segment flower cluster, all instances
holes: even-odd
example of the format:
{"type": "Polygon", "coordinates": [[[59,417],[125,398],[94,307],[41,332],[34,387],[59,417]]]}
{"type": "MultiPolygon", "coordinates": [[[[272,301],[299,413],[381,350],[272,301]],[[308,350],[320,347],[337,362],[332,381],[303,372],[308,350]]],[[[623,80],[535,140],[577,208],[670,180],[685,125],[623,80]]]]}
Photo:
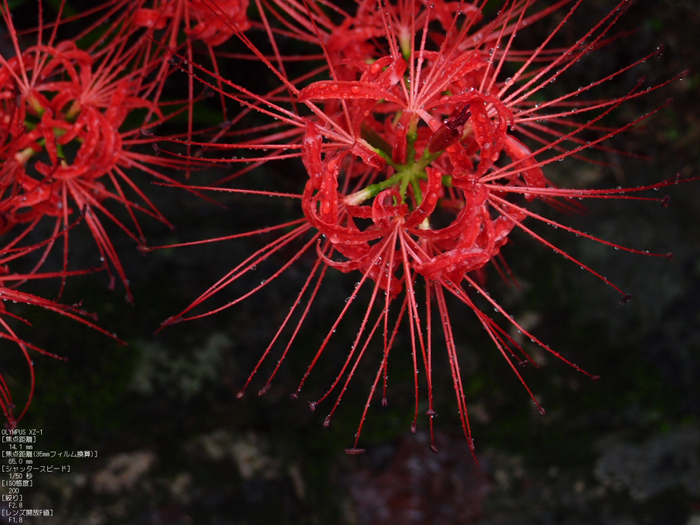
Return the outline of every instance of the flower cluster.
{"type": "MultiPolygon", "coordinates": [[[[63,274],[68,274],[67,250],[71,214],[79,213],[89,226],[101,254],[125,284],[127,280],[97,212],[102,214],[142,245],[144,241],[134,211],[166,221],[126,172],[135,168],[171,185],[182,185],[160,173],[159,168],[181,168],[189,173],[194,165],[234,166],[232,173],[213,186],[190,185],[190,191],[217,190],[291,200],[299,213],[296,219],[203,242],[265,235],[274,237],[228,273],[166,325],[211,314],[233,306],[279,278],[289,267],[310,255],[315,261],[289,312],[238,396],[242,395],[281,337],[296,323],[275,368],[259,393],[266,392],[304,323],[329,270],[357,274],[358,284],[318,349],[293,397],[297,397],[350,306],[358,301],[360,290],[369,288],[369,304],[345,362],[325,395],[309,404],[313,410],[335,390],[340,391],[324,425],[328,424],[360,362],[371,352],[373,339],[382,342],[377,370],[351,453],[358,453],[361,428],[377,389],[383,384],[382,404],[386,404],[389,358],[402,325],[408,325],[415,391],[414,432],[418,423],[421,390],[426,389],[431,435],[434,415],[432,364],[436,339],[445,343],[464,434],[473,450],[459,357],[447,306],[451,296],[471,310],[541,412],[545,412],[520,375],[518,365],[535,362],[507,328],[484,312],[484,303],[534,343],[589,376],[516,322],[484,288],[484,270],[491,263],[504,277],[511,273],[501,253],[512,231],[519,230],[585,268],[628,298],[622,290],[536,233],[527,223],[537,221],[634,253],[644,253],[598,239],[542,215],[531,203],[538,200],[559,211],[578,212],[583,198],[662,200],[629,194],[673,184],[668,180],[648,187],[602,190],[558,187],[544,175],[549,164],[568,158],[600,163],[596,153],[616,150],[605,142],[654,113],[611,128],[607,120],[621,105],[673,80],[642,90],[643,79],[621,97],[604,96],[607,86],[653,54],[569,92],[550,94],[549,85],[575,70],[577,63],[614,41],[613,28],[630,3],[621,0],[610,13],[572,43],[561,45],[561,31],[583,2],[563,0],[544,6],[535,0],[505,0],[496,13],[483,2],[436,0],[358,0],[351,5],[301,0],[259,0],[249,7],[247,0],[127,1],[106,3],[98,21],[115,15],[120,27],[107,32],[108,45],[80,51],[74,41],[43,43],[40,28],[36,46],[22,51],[15,42],[15,57],[0,61],[1,116],[8,129],[4,142],[2,230],[9,233],[18,223],[32,226],[47,216],[56,218],[53,237],[43,243],[47,254],[57,238],[65,239],[63,274]],[[246,282],[258,264],[292,252],[273,274],[234,300],[199,314],[195,310],[234,282],[246,282]],[[222,122],[218,129],[195,129],[194,82],[220,97],[222,122]],[[263,165],[284,164],[301,175],[303,186],[298,193],[259,188],[263,165]],[[188,75],[189,105],[165,108],[161,100],[168,74],[174,70],[188,75]],[[188,113],[188,130],[177,136],[158,135],[155,128],[180,111],[188,113]],[[225,60],[258,66],[250,77],[226,78],[218,66],[225,60]],[[539,24],[548,30],[536,47],[520,49],[517,35],[539,24]],[[110,199],[125,207],[134,225],[130,229],[105,206],[110,199]],[[197,41],[210,59],[211,68],[194,56],[197,41]],[[137,146],[150,142],[158,155],[141,153],[137,146]],[[138,127],[125,125],[129,114],[142,115],[138,127]]],[[[12,27],[6,2],[3,14],[8,27],[12,27]]]]}
{"type": "MultiPolygon", "coordinates": [[[[139,244],[146,242],[136,215],[140,213],[169,224],[132,178],[137,171],[169,184],[175,181],[161,172],[165,168],[183,167],[192,163],[159,157],[157,149],[150,149],[152,130],[190,107],[190,101],[161,103],[158,96],[166,75],[158,69],[162,61],[157,54],[151,57],[149,35],[136,35],[137,25],[109,32],[99,48],[81,50],[74,39],[59,39],[61,14],[51,30],[44,27],[42,5],[40,1],[39,25],[31,34],[36,39],[34,45],[22,45],[5,0],[0,11],[10,35],[12,56],[0,56],[0,108],[2,160],[0,219],[2,279],[0,291],[4,299],[43,307],[80,320],[97,329],[102,330],[84,318],[85,311],[18,291],[28,280],[60,278],[63,285],[68,277],[103,269],[110,274],[112,288],[118,276],[125,286],[128,300],[132,299],[127,277],[109,236],[105,221],[112,223],[139,244]],[[94,239],[100,263],[95,268],[69,269],[70,233],[80,223],[86,224],[94,239]],[[62,247],[62,272],[46,272],[42,269],[57,245],[62,247]],[[125,214],[114,207],[114,202],[122,207],[125,214]]],[[[0,336],[17,344],[26,357],[32,378],[28,404],[32,397],[34,371],[27,350],[36,348],[18,338],[7,322],[0,320],[5,331],[0,336]]],[[[1,406],[11,427],[22,417],[13,415],[11,396],[3,379],[1,406]]],[[[3,308],[3,315],[15,317],[3,308]]]]}

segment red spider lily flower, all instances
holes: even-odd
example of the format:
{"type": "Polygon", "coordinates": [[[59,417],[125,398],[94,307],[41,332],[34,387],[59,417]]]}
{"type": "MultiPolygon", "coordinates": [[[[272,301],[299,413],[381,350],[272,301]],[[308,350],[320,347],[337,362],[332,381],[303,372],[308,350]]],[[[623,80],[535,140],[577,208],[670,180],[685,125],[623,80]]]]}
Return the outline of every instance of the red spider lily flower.
{"type": "Polygon", "coordinates": [[[105,216],[139,244],[145,242],[135,212],[143,213],[167,224],[166,220],[137,185],[129,172],[135,168],[161,181],[174,182],[159,169],[186,165],[180,161],[158,157],[157,145],[152,130],[186,108],[155,103],[146,97],[162,82],[162,77],[150,75],[158,65],[149,60],[145,38],[133,43],[126,31],[113,37],[100,52],[93,55],[79,49],[73,40],[56,42],[58,22],[50,33],[40,24],[36,31],[37,43],[25,49],[21,47],[5,0],[2,12],[16,54],[11,58],[0,57],[0,118],[7,126],[7,141],[11,142],[15,152],[4,168],[3,183],[3,229],[8,230],[18,224],[26,224],[29,231],[44,217],[55,218],[52,240],[44,245],[45,258],[57,239],[63,238],[64,273],[68,268],[69,225],[81,212],[95,240],[102,261],[111,274],[113,270],[126,286],[127,297],[131,299],[126,276],[101,218],[105,216]],[[110,200],[123,206],[133,225],[129,226],[112,211],[110,200]],[[147,114],[140,126],[124,126],[131,114],[131,123],[139,114],[147,114]],[[155,147],[155,154],[138,151],[143,145],[155,147]]]}
{"type": "MultiPolygon", "coordinates": [[[[117,337],[94,324],[97,318],[82,309],[77,305],[64,305],[18,289],[28,281],[59,278],[63,280],[70,276],[84,275],[93,271],[87,270],[52,272],[38,272],[46,256],[39,256],[39,262],[34,264],[32,270],[19,272],[11,270],[17,261],[25,259],[35,252],[39,252],[56,241],[55,237],[34,245],[22,246],[22,242],[32,230],[28,228],[11,239],[0,251],[0,332],[0,338],[17,345],[26,360],[30,375],[29,389],[26,401],[18,416],[15,412],[16,404],[13,400],[8,383],[0,368],[0,409],[5,416],[7,428],[14,429],[26,413],[33,398],[35,383],[34,364],[29,351],[59,359],[63,358],[35,346],[20,338],[10,324],[10,318],[29,325],[29,322],[8,310],[8,302],[42,307],[78,321],[118,341],[117,337]]],[[[0,133],[0,194],[7,196],[0,201],[0,233],[4,233],[12,228],[16,219],[16,203],[13,196],[16,186],[16,157],[19,153],[23,135],[22,131],[10,138],[14,120],[19,112],[19,108],[11,109],[11,103],[5,104],[7,125],[0,133]]],[[[74,227],[76,222],[68,226],[74,227]]]]}
{"type": "Polygon", "coordinates": [[[484,301],[531,341],[583,373],[591,376],[520,326],[485,289],[480,274],[489,262],[508,272],[500,253],[512,230],[519,229],[591,272],[629,299],[628,294],[536,233],[526,222],[539,221],[617,248],[642,253],[583,233],[531,210],[527,203],[537,199],[565,212],[579,209],[572,199],[607,198],[660,201],[630,194],[666,186],[674,180],[637,188],[598,190],[559,188],[544,175],[548,164],[571,157],[594,161],[595,150],[610,151],[605,141],[635,125],[653,112],[620,127],[609,128],[603,123],[620,105],[671,81],[641,91],[641,82],[625,95],[615,98],[592,98],[597,88],[631,69],[649,56],[575,91],[547,98],[547,86],[570,71],[576,62],[604,46],[613,38],[609,33],[629,2],[624,1],[569,47],[556,47],[551,43],[582,1],[565,0],[535,11],[535,0],[507,0],[493,19],[482,23],[484,5],[442,1],[358,2],[355,15],[332,8],[343,20],[338,24],[324,14],[330,4],[279,0],[271,3],[257,2],[262,22],[276,55],[269,59],[246,34],[236,34],[256,58],[270,69],[280,85],[267,92],[230,81],[200,67],[196,76],[212,87],[225,86],[225,96],[245,107],[223,134],[232,143],[200,146],[245,153],[247,158],[217,159],[221,162],[253,162],[223,180],[238,180],[263,163],[301,157],[308,177],[302,194],[222,188],[216,190],[298,199],[303,218],[214,240],[277,233],[277,237],[234,268],[168,324],[209,315],[237,304],[273,281],[305,254],[316,250],[316,261],[288,314],[239,395],[243,393],[296,314],[297,324],[261,394],[266,391],[301,327],[329,269],[358,273],[358,284],[312,360],[294,396],[298,394],[362,287],[372,287],[370,300],[347,359],[326,394],[310,404],[313,410],[334,391],[340,392],[324,423],[328,425],[373,337],[383,341],[383,351],[351,453],[358,453],[361,429],[380,381],[383,385],[382,404],[386,403],[388,361],[400,325],[408,323],[414,372],[415,407],[412,431],[416,429],[421,388],[427,389],[429,426],[432,434],[434,411],[432,380],[435,309],[440,320],[464,433],[473,450],[462,377],[447,305],[449,295],[464,303],[474,314],[540,410],[544,412],[517,370],[519,364],[534,363],[524,348],[477,305],[484,301]],[[232,283],[245,279],[256,266],[294,243],[302,244],[298,251],[267,279],[233,301],[200,314],[189,313],[232,283]],[[516,33],[565,7],[570,7],[537,49],[516,50],[516,33]],[[320,52],[298,57],[313,67],[293,78],[285,68],[293,62],[278,51],[277,38],[291,37],[316,45],[320,52]],[[245,128],[245,120],[253,117],[275,120],[245,128]],[[426,373],[425,387],[418,380],[421,366],[426,373]]]}
{"type": "MultiPolygon", "coordinates": [[[[63,280],[70,276],[82,275],[93,272],[88,270],[53,272],[38,272],[46,256],[39,256],[39,262],[34,264],[32,270],[19,272],[11,270],[17,261],[25,259],[35,252],[40,252],[57,240],[55,236],[38,244],[27,246],[21,244],[32,229],[28,228],[14,236],[0,251],[0,333],[0,338],[17,345],[26,360],[30,375],[29,389],[26,401],[18,416],[15,412],[16,404],[13,400],[8,383],[0,368],[0,409],[5,416],[7,428],[14,429],[26,413],[33,398],[35,383],[34,364],[29,351],[60,359],[61,357],[41,349],[20,338],[12,327],[10,319],[28,324],[29,322],[8,310],[8,302],[42,307],[78,321],[118,341],[117,337],[94,324],[96,317],[83,310],[77,305],[64,305],[18,289],[28,281],[59,278],[63,280]]],[[[14,226],[16,221],[16,206],[17,175],[16,156],[20,154],[24,131],[15,129],[14,122],[20,112],[18,107],[12,108],[12,102],[8,101],[5,105],[6,126],[0,132],[0,194],[6,197],[0,200],[0,233],[4,234],[14,226]],[[19,134],[11,136],[13,130],[19,134]]],[[[76,222],[68,226],[74,227],[76,222]]]]}
{"type": "MultiPolygon", "coordinates": [[[[236,33],[245,31],[252,26],[247,16],[249,0],[137,0],[111,0],[72,17],[67,17],[65,21],[73,21],[91,17],[88,27],[78,33],[76,40],[88,35],[105,31],[103,25],[109,26],[102,39],[118,36],[122,38],[140,34],[143,53],[153,67],[157,64],[156,81],[151,84],[150,99],[154,105],[163,95],[164,82],[175,66],[173,52],[185,57],[184,65],[191,74],[197,44],[204,47],[215,72],[219,71],[215,48],[226,42],[236,33]],[[150,46],[145,40],[150,40],[150,46]]],[[[191,103],[187,106],[188,117],[187,141],[192,142],[192,125],[195,108],[191,103]]],[[[189,76],[187,88],[190,102],[195,100],[193,79],[189,76]]],[[[93,46],[86,50],[97,57],[104,51],[98,47],[93,46]]],[[[227,109],[222,95],[221,108],[225,120],[227,109]]],[[[191,147],[187,145],[187,155],[191,155],[191,147]]]]}

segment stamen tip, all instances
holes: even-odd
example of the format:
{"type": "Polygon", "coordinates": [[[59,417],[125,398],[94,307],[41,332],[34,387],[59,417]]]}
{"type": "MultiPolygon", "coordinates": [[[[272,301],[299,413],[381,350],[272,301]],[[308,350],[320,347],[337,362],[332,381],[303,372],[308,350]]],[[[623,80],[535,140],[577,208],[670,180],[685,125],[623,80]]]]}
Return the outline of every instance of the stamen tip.
{"type": "Polygon", "coordinates": [[[271,387],[271,383],[267,383],[258,393],[259,396],[261,396],[268,392],[271,387]]]}

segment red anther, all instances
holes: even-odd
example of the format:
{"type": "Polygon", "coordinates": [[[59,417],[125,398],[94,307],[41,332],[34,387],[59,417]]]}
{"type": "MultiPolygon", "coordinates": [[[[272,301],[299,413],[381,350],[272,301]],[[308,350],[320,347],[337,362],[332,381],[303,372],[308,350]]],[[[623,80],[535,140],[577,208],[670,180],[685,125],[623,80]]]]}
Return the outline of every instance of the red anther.
{"type": "Polygon", "coordinates": [[[445,150],[460,139],[462,134],[462,128],[471,116],[469,109],[470,105],[466,104],[463,108],[454,109],[448,118],[444,120],[442,125],[433,134],[428,144],[428,151],[431,153],[437,153],[445,150]]]}
{"type": "Polygon", "coordinates": [[[462,108],[458,108],[453,111],[448,118],[443,121],[443,124],[449,128],[455,130],[459,130],[467,121],[472,114],[468,111],[471,104],[467,104],[462,108]]]}

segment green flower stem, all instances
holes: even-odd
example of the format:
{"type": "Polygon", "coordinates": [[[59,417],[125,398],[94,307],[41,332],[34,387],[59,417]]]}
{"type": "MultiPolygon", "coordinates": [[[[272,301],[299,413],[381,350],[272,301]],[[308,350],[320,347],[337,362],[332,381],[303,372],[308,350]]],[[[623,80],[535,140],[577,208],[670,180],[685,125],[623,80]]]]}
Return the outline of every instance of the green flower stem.
{"type": "Polygon", "coordinates": [[[414,145],[417,139],[417,124],[412,120],[407,137],[407,162],[403,164],[398,164],[394,161],[390,152],[392,147],[374,132],[363,128],[362,134],[369,148],[385,160],[387,164],[397,170],[392,176],[381,182],[370,185],[359,191],[347,196],[345,202],[351,205],[358,205],[374,197],[384,190],[398,185],[402,203],[406,201],[407,190],[410,184],[417,206],[422,203],[422,194],[419,181],[428,179],[425,169],[445,151],[440,151],[432,153],[425,148],[421,157],[417,159],[414,145]]]}
{"type": "MultiPolygon", "coordinates": [[[[15,155],[15,160],[22,165],[25,165],[27,161],[39,152],[34,150],[30,145],[15,155]]],[[[66,159],[63,149],[63,145],[59,144],[56,144],[57,156],[62,159],[66,159]]],[[[58,128],[53,129],[55,137],[61,137],[67,133],[66,129],[58,128]]],[[[46,138],[40,138],[35,142],[43,148],[46,146],[46,138]]],[[[27,129],[32,129],[36,128],[36,125],[29,122],[25,122],[27,129]]],[[[78,137],[75,140],[81,143],[85,140],[78,137]]]]}

